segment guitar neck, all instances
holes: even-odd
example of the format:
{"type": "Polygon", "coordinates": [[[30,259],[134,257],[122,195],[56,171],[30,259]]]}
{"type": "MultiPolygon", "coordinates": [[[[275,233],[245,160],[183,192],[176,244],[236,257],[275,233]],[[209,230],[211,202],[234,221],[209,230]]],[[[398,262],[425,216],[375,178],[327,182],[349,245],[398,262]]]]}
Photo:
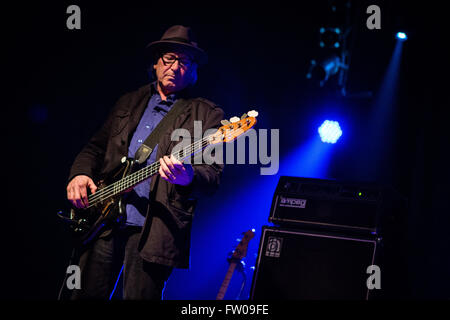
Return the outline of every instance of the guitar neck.
{"type": "MultiPolygon", "coordinates": [[[[245,132],[254,126],[258,113],[254,110],[252,110],[247,114],[242,115],[241,119],[233,117],[231,122],[223,120],[225,124],[217,130],[217,132],[195,142],[179,151],[171,154],[177,159],[183,162],[194,154],[202,150],[209,145],[212,144],[232,141],[245,132]]],[[[143,181],[158,173],[160,166],[159,160],[133,173],[128,175],[117,181],[99,190],[94,194],[88,196],[89,208],[124,192],[132,188],[143,181]]]]}
{"type": "Polygon", "coordinates": [[[237,262],[236,261],[232,261],[229,267],[225,277],[219,290],[216,300],[223,300],[224,297],[229,285],[230,281],[232,277],[237,264],[237,262]]]}
{"type": "MultiPolygon", "coordinates": [[[[157,161],[113,183],[91,195],[88,197],[89,207],[95,206],[97,203],[102,202],[123,192],[135,186],[159,172],[160,162],[157,161]]],[[[193,143],[179,151],[170,154],[183,163],[188,158],[202,150],[210,144],[211,136],[208,136],[193,143]]]]}

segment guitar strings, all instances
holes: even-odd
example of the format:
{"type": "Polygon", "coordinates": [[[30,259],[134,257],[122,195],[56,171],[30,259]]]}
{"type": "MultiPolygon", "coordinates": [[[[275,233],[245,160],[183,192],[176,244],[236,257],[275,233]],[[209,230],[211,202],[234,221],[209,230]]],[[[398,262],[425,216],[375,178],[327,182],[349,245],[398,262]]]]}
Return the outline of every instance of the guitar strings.
{"type": "MultiPolygon", "coordinates": [[[[136,178],[143,178],[145,175],[150,174],[149,177],[159,171],[160,163],[158,161],[133,173],[126,177],[104,188],[93,194],[88,197],[89,204],[88,208],[96,204],[96,202],[104,200],[110,196],[116,193],[127,189],[134,185],[128,185],[131,181],[135,182],[136,178]],[[121,191],[121,187],[126,187],[121,191]]],[[[194,150],[195,148],[204,147],[208,145],[208,139],[212,136],[209,136],[197,141],[181,150],[180,150],[179,154],[182,150],[185,155],[188,150],[194,150]]],[[[174,152],[172,155],[177,156],[174,152]]]]}
{"type": "MultiPolygon", "coordinates": [[[[160,163],[156,162],[151,165],[144,168],[136,172],[117,182],[116,183],[117,188],[116,193],[117,193],[132,187],[141,182],[152,175],[158,172],[160,167],[160,163]]],[[[188,157],[192,156],[206,147],[209,143],[213,135],[204,138],[184,148],[184,149],[172,154],[176,158],[182,162],[188,157]]],[[[228,132],[226,136],[228,138],[230,138],[231,134],[234,134],[234,132],[228,132]]],[[[243,128],[238,129],[233,131],[242,131],[243,133],[243,128]]]]}
{"type": "MultiPolygon", "coordinates": [[[[134,186],[154,174],[158,172],[160,166],[159,162],[156,162],[136,172],[117,182],[112,184],[111,185],[92,195],[90,201],[93,201],[88,207],[94,206],[96,202],[105,200],[111,196],[123,191],[134,186]]],[[[213,135],[210,135],[186,147],[178,152],[172,154],[176,157],[180,158],[184,158],[180,156],[181,151],[186,157],[191,156],[205,147],[204,142],[208,142],[213,135]],[[200,150],[193,152],[191,151],[201,146],[200,150]]],[[[240,134],[245,131],[241,128],[237,128],[239,129],[228,130],[226,137],[229,138],[236,131],[242,131],[240,134]]]]}
{"type": "MultiPolygon", "coordinates": [[[[159,171],[160,163],[158,161],[133,173],[126,177],[100,190],[94,194],[88,196],[89,208],[93,206],[98,202],[103,201],[112,196],[134,186],[155,174],[159,171]]],[[[189,157],[205,148],[211,140],[212,135],[211,135],[197,141],[177,152],[172,154],[173,156],[182,161],[186,158],[189,157]],[[181,154],[185,157],[179,155],[181,154]]],[[[242,128],[233,129],[231,130],[227,130],[226,135],[228,139],[237,131],[245,132],[242,128]]]]}
{"type": "MultiPolygon", "coordinates": [[[[95,204],[96,202],[104,200],[114,194],[122,191],[132,187],[138,181],[145,177],[149,177],[159,171],[160,163],[156,162],[131,174],[123,179],[112,184],[100,190],[96,193],[88,197],[89,204],[88,208],[95,204]]],[[[180,157],[181,151],[186,158],[194,153],[190,151],[200,148],[202,149],[208,145],[212,135],[195,142],[188,146],[178,152],[171,154],[178,159],[180,157]]]]}

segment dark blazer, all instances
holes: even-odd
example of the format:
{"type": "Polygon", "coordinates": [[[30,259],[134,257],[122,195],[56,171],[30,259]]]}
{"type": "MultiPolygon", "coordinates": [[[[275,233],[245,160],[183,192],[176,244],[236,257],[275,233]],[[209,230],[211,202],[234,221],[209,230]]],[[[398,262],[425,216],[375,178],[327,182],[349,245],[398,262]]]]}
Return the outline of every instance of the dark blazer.
{"type": "MultiPolygon", "coordinates": [[[[181,186],[172,184],[162,179],[157,175],[152,177],[150,192],[150,199],[145,224],[142,229],[140,243],[138,248],[143,259],[147,261],[180,268],[189,268],[190,237],[193,214],[198,198],[205,195],[212,195],[218,187],[223,166],[216,164],[208,165],[204,164],[198,165],[193,164],[194,172],[194,180],[190,186],[181,186]]],[[[127,155],[130,141],[134,132],[147,105],[153,89],[150,84],[144,86],[137,90],[123,95],[118,101],[104,124],[77,156],[70,170],[69,181],[77,175],[87,175],[96,181],[114,171],[120,163],[121,158],[127,155]]],[[[169,129],[161,138],[158,144],[157,159],[170,154],[173,147],[178,143],[170,140],[173,129],[184,128],[189,130],[194,138],[194,120],[202,120],[202,130],[219,127],[224,115],[223,110],[204,98],[194,98],[190,102],[176,119],[169,129]]]]}

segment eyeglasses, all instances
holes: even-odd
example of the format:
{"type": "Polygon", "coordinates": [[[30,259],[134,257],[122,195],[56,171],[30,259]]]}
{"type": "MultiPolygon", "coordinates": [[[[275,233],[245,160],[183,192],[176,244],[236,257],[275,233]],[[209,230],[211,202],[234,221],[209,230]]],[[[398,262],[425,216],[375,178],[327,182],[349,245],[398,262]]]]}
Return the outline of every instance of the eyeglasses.
{"type": "Polygon", "coordinates": [[[165,54],[161,56],[162,62],[163,60],[164,65],[168,65],[172,66],[175,62],[176,61],[178,61],[179,65],[185,69],[190,67],[193,63],[193,61],[192,60],[188,58],[184,58],[176,57],[175,55],[171,54],[165,54]]]}

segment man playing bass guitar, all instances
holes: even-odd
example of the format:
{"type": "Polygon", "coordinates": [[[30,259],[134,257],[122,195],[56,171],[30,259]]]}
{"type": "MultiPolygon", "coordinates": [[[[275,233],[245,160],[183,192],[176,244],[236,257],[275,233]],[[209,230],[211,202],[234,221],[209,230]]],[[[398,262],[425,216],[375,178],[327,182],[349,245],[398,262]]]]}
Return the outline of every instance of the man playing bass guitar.
{"type": "Polygon", "coordinates": [[[125,156],[132,157],[146,138],[180,98],[188,99],[183,111],[175,118],[168,131],[161,135],[157,145],[152,151],[145,164],[159,161],[159,173],[135,186],[123,199],[126,217],[122,224],[103,230],[95,239],[84,246],[79,256],[79,264],[81,271],[81,289],[74,289],[72,299],[108,299],[119,274],[122,269],[123,299],[161,299],[164,285],[174,268],[189,268],[190,235],[193,212],[198,198],[213,193],[218,187],[223,165],[215,164],[186,165],[174,156],[168,156],[176,143],[170,140],[170,133],[177,128],[184,128],[193,133],[194,121],[201,121],[203,130],[219,127],[224,115],[222,110],[206,99],[188,97],[188,89],[197,81],[197,67],[206,62],[206,53],[199,48],[190,28],[177,25],[168,29],[160,40],[149,44],[148,49],[152,55],[155,81],[121,97],[103,125],[77,156],[71,168],[67,190],[67,197],[74,207],[81,209],[89,207],[89,196],[94,196],[100,189],[97,183],[100,179],[111,174],[125,156]]]}

